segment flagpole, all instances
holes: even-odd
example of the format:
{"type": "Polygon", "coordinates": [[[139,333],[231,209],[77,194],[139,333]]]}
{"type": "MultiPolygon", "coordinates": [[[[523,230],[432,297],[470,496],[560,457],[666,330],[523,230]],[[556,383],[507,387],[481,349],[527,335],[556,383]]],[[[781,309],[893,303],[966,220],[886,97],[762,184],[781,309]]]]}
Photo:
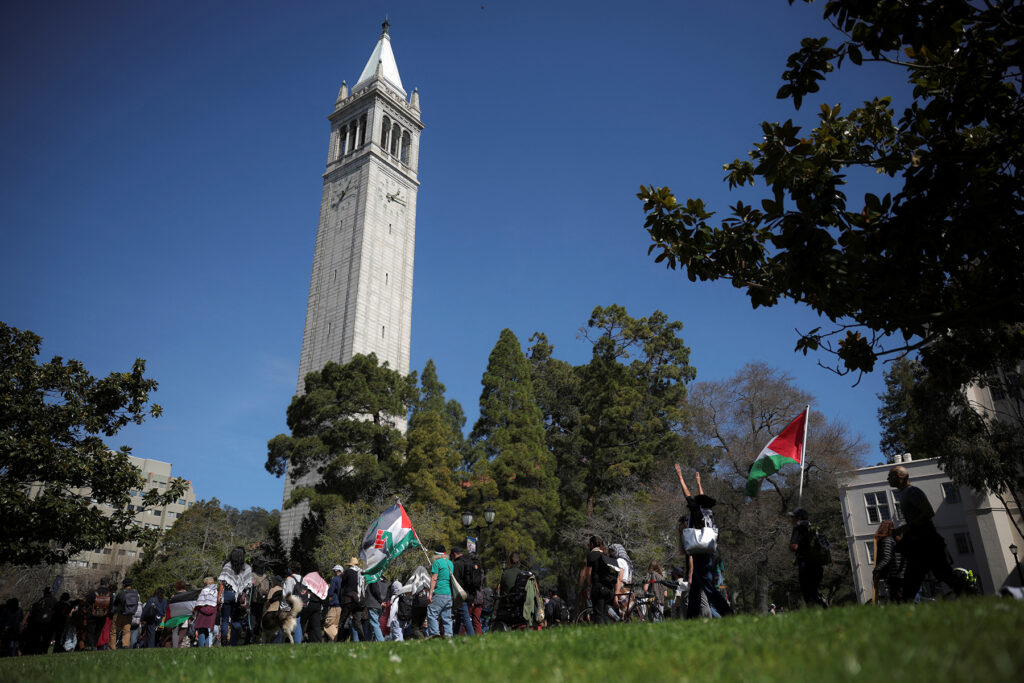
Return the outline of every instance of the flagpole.
{"type": "Polygon", "coordinates": [[[798,496],[798,503],[797,507],[802,507],[802,493],[804,477],[804,473],[807,451],[807,434],[809,418],[809,404],[805,407],[804,433],[801,451],[800,472],[800,480],[798,496]]]}

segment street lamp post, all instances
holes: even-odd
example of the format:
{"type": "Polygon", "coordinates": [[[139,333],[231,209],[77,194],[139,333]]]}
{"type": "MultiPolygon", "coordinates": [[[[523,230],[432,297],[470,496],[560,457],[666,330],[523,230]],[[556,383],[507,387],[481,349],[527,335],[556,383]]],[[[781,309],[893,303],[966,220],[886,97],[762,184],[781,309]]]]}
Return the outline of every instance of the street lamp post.
{"type": "MultiPolygon", "coordinates": [[[[478,526],[472,527],[474,516],[470,511],[463,511],[461,514],[461,521],[467,534],[471,531],[475,531],[477,538],[477,554],[482,553],[482,535],[483,527],[478,526]]],[[[488,528],[493,524],[495,517],[495,512],[493,508],[489,507],[484,512],[484,520],[486,523],[486,528],[488,528]]]]}
{"type": "Polygon", "coordinates": [[[1020,581],[1022,586],[1024,586],[1024,577],[1018,557],[1018,548],[1016,544],[1012,544],[1008,547],[1013,556],[1015,561],[1018,577],[1020,581]]]}

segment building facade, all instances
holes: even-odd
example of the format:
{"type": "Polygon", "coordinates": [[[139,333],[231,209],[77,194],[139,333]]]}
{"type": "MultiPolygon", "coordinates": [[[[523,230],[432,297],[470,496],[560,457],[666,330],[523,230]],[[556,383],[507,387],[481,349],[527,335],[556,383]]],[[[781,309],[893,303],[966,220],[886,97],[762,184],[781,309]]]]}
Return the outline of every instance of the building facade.
{"type": "MultiPolygon", "coordinates": [[[[303,393],[305,376],[332,361],[344,364],[357,354],[375,353],[379,361],[403,374],[409,373],[414,247],[420,133],[422,129],[418,91],[405,92],[390,43],[389,26],[386,21],[375,47],[351,92],[343,81],[333,112],[329,116],[330,136],[300,362],[297,391],[303,393]]],[[[308,506],[302,504],[281,510],[281,537],[287,548],[298,534],[308,506]]],[[[297,481],[285,474],[283,499],[286,504],[294,487],[316,484],[315,473],[297,481]]]]}
{"type": "MultiPolygon", "coordinates": [[[[1021,523],[1021,512],[1011,501],[1006,505],[990,492],[976,494],[966,487],[956,485],[941,470],[936,459],[913,460],[909,454],[897,457],[897,462],[908,469],[911,483],[926,494],[935,511],[934,525],[945,540],[954,566],[975,571],[982,593],[993,594],[1006,585],[1020,586],[1011,544],[1022,548],[1024,542],[1011,520],[1021,523]]],[[[883,464],[856,470],[848,474],[840,485],[841,500],[855,589],[861,603],[869,602],[873,596],[872,571],[875,561],[873,535],[882,521],[891,520],[899,527],[902,517],[896,492],[887,482],[887,474],[894,464],[883,464]]]]}

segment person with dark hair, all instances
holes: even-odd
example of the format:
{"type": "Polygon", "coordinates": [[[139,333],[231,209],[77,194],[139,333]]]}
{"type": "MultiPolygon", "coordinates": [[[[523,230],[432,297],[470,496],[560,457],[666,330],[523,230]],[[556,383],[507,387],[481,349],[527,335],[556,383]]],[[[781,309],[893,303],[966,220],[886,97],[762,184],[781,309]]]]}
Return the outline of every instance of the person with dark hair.
{"type": "Polygon", "coordinates": [[[906,524],[894,530],[894,534],[902,537],[901,548],[906,559],[906,568],[901,590],[901,600],[911,601],[915,599],[925,575],[930,570],[935,578],[947,584],[958,596],[967,589],[965,582],[956,575],[950,563],[945,540],[937,531],[932,520],[934,511],[925,493],[909,483],[909,472],[905,466],[897,465],[888,472],[888,483],[897,490],[897,495],[906,524]]]}
{"type": "Polygon", "coordinates": [[[155,648],[155,639],[157,628],[167,610],[167,602],[164,596],[164,591],[162,587],[158,587],[144,605],[140,621],[140,648],[155,648]]]}
{"type": "MultiPolygon", "coordinates": [[[[474,580],[473,575],[474,571],[479,565],[472,555],[463,553],[461,548],[453,547],[450,552],[454,568],[454,577],[467,593],[467,598],[456,612],[454,616],[454,631],[457,636],[464,628],[466,635],[479,635],[479,631],[474,630],[474,621],[471,615],[471,609],[479,589],[474,580]]],[[[475,622],[479,624],[478,618],[475,622]]]]}
{"type": "Polygon", "coordinates": [[[245,549],[238,545],[228,555],[218,578],[219,584],[218,600],[221,608],[221,644],[227,646],[236,646],[243,627],[243,622],[249,602],[247,593],[253,585],[253,575],[252,568],[245,560],[245,549]]]}
{"type": "Polygon", "coordinates": [[[446,551],[443,544],[438,544],[434,550],[434,558],[430,568],[431,580],[428,596],[430,603],[427,612],[427,618],[428,638],[438,637],[443,634],[446,638],[452,638],[452,595],[451,578],[454,567],[452,563],[446,556],[446,551]]]}
{"type": "Polygon", "coordinates": [[[497,596],[499,599],[513,591],[518,576],[521,570],[520,565],[520,555],[516,550],[507,555],[506,567],[501,576],[499,582],[497,596]]]}
{"type": "Polygon", "coordinates": [[[588,551],[584,566],[580,574],[578,590],[579,599],[578,610],[582,611],[585,589],[588,583],[595,623],[607,623],[611,620],[608,614],[608,608],[622,580],[618,576],[618,567],[613,558],[608,557],[608,551],[601,537],[594,535],[589,538],[588,551]]]}
{"type": "Polygon", "coordinates": [[[132,621],[139,605],[140,599],[138,591],[133,587],[131,579],[126,577],[123,581],[123,588],[114,597],[112,608],[112,617],[114,621],[110,641],[110,650],[128,649],[130,645],[132,621]]]}
{"type": "Polygon", "coordinates": [[[810,528],[808,512],[802,508],[798,508],[786,514],[790,517],[793,526],[789,545],[789,549],[795,554],[798,571],[798,580],[802,596],[807,607],[818,606],[827,609],[828,603],[820,592],[820,587],[823,576],[823,567],[820,560],[811,552],[811,544],[814,531],[810,528]]]}
{"type": "Polygon", "coordinates": [[[876,595],[876,601],[883,597],[879,593],[878,589],[881,584],[885,589],[885,596],[886,601],[898,603],[902,601],[902,585],[905,567],[903,555],[898,548],[897,540],[894,534],[894,523],[889,520],[883,520],[874,534],[875,548],[875,565],[872,572],[872,577],[876,595]]]}
{"type": "Polygon", "coordinates": [[[60,599],[54,604],[51,631],[54,643],[53,653],[67,652],[64,646],[65,635],[69,625],[69,619],[72,608],[69,592],[61,593],[60,599]]]}
{"type": "Polygon", "coordinates": [[[100,639],[101,633],[112,608],[112,595],[106,578],[103,578],[96,589],[90,593],[86,599],[86,650],[96,650],[100,639]]]}
{"type": "MultiPolygon", "coordinates": [[[[728,602],[716,587],[713,579],[714,559],[713,554],[695,553],[687,553],[683,543],[683,529],[679,528],[680,550],[692,559],[692,566],[686,614],[686,619],[698,618],[701,611],[701,595],[706,596],[709,606],[722,617],[733,615],[733,610],[728,602]]],[[[703,529],[714,524],[713,508],[716,503],[715,499],[708,496],[703,491],[700,473],[696,472],[695,477],[698,489],[698,496],[692,496],[683,477],[681,466],[677,463],[675,467],[688,509],[688,529],[703,529]]]]}

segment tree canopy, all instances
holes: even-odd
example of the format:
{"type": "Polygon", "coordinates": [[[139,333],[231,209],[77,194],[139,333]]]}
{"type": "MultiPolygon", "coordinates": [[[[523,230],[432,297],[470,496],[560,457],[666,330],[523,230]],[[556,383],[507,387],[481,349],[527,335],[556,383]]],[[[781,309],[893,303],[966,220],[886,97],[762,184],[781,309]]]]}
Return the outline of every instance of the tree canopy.
{"type": "Polygon", "coordinates": [[[416,390],[413,377],[405,377],[385,364],[380,365],[374,354],[355,356],[343,366],[330,361],[319,371],[306,375],[304,393],[294,396],[287,411],[287,422],[292,434],[279,434],[269,441],[266,469],[277,476],[287,475],[297,480],[312,471],[322,478],[315,488],[301,487],[294,489],[292,502],[308,498],[315,510],[320,503],[320,496],[339,496],[346,500],[358,500],[366,491],[383,482],[391,481],[401,466],[405,448],[404,437],[396,422],[406,415],[416,390]]]}
{"type": "Polygon", "coordinates": [[[889,97],[877,97],[844,114],[841,105],[821,104],[815,127],[807,132],[793,121],[761,123],[762,140],[747,155],[724,166],[730,189],[763,183],[764,198],[752,205],[737,201],[726,218],[717,219],[700,198],[679,202],[668,188],[651,186],[640,189],[656,262],[685,270],[690,281],[726,279],[747,293],[754,307],[775,305],[782,297],[806,304],[833,323],[800,333],[796,349],[837,353],[836,371],[871,371],[879,359],[917,351],[935,381],[956,388],[999,367],[1013,367],[1024,355],[1024,239],[1020,236],[1024,197],[1024,101],[1022,94],[1024,7],[1015,0],[976,3],[942,0],[879,2],[832,0],[824,4],[824,20],[844,37],[836,46],[826,38],[806,38],[788,60],[778,98],[791,98],[796,109],[839,69],[875,63],[904,71],[911,90],[911,102],[898,113],[889,97]],[[848,201],[845,191],[849,176],[867,171],[892,177],[893,193],[848,201]]]}
{"type": "Polygon", "coordinates": [[[162,408],[150,402],[150,394],[157,390],[157,382],[145,376],[145,360],[137,359],[129,372],[113,372],[103,379],[94,378],[79,361],[57,356],[44,364],[37,361],[42,340],[37,334],[0,324],[0,516],[0,556],[12,564],[64,563],[77,553],[115,543],[150,541],[156,533],[135,523],[135,513],[130,506],[132,490],[144,490],[143,504],[154,507],[170,504],[182,495],[187,482],[173,479],[162,494],[157,488],[147,489],[143,473],[131,464],[128,445],[113,452],[105,442],[128,424],[140,424],[148,417],[159,417],[162,408]]]}

